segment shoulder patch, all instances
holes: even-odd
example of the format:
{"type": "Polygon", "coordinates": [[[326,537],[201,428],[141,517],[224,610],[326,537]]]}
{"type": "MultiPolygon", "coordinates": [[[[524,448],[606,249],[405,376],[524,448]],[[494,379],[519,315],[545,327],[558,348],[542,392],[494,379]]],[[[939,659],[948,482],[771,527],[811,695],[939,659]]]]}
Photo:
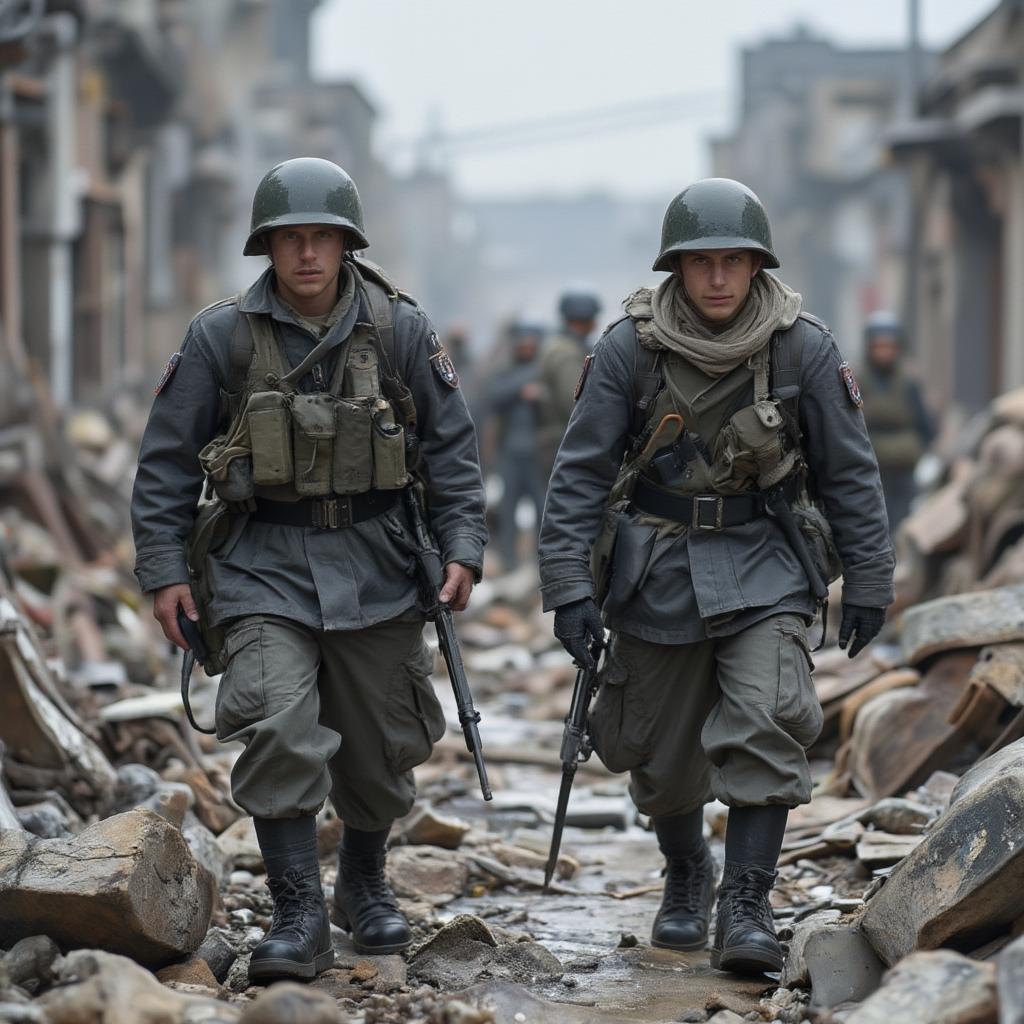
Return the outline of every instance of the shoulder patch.
{"type": "Polygon", "coordinates": [[[574,390],[573,399],[574,402],[578,401],[583,391],[590,368],[594,359],[594,354],[590,353],[585,357],[579,379],[574,390]]]}
{"type": "Polygon", "coordinates": [[[170,357],[154,389],[154,395],[159,395],[172,378],[178,367],[182,358],[181,352],[177,351],[170,357]]]}
{"type": "Polygon", "coordinates": [[[459,376],[451,359],[447,352],[441,344],[436,333],[432,332],[428,343],[430,351],[429,359],[433,370],[446,385],[453,389],[459,388],[459,376]]]}
{"type": "Polygon", "coordinates": [[[860,388],[849,361],[845,361],[840,364],[839,370],[849,397],[853,405],[857,408],[862,408],[864,404],[860,388]]]}

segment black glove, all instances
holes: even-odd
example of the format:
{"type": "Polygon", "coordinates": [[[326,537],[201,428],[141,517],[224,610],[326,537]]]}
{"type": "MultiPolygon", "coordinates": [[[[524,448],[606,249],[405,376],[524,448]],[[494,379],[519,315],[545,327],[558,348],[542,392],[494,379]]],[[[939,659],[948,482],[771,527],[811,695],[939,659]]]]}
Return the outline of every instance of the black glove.
{"type": "Polygon", "coordinates": [[[854,638],[849,650],[849,657],[853,658],[869,644],[880,632],[885,621],[886,612],[884,608],[865,607],[844,603],[838,641],[839,647],[845,650],[852,637],[854,638]]]}
{"type": "Polygon", "coordinates": [[[602,646],[604,642],[604,631],[600,614],[594,599],[588,596],[555,609],[554,634],[574,660],[577,665],[587,670],[593,669],[595,663],[590,648],[593,641],[602,646]]]}

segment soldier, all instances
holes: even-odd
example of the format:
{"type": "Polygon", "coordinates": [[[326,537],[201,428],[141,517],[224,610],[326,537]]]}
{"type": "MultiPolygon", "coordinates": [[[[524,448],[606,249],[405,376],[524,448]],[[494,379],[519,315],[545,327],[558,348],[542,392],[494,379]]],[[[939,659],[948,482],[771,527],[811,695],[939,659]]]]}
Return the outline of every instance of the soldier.
{"type": "Polygon", "coordinates": [[[540,381],[544,389],[539,436],[539,453],[543,477],[547,481],[573,406],[573,394],[585,357],[589,351],[589,340],[595,329],[596,318],[601,308],[599,299],[591,291],[575,289],[564,292],[559,301],[559,313],[562,321],[561,330],[549,340],[541,356],[540,381]]]}
{"type": "Polygon", "coordinates": [[[500,550],[504,571],[511,571],[518,565],[516,510],[521,499],[526,498],[533,504],[538,529],[543,507],[545,487],[537,462],[537,423],[539,406],[545,390],[538,380],[537,356],[543,337],[543,329],[538,325],[515,323],[511,328],[513,347],[513,363],[497,375],[490,388],[490,406],[498,421],[497,437],[499,449],[498,469],[503,485],[500,513],[500,550]]]}
{"type": "Polygon", "coordinates": [[[311,978],[334,963],[327,911],[319,881],[315,817],[328,795],[344,824],[332,917],[352,934],[357,951],[393,954],[409,945],[411,935],[384,877],[385,845],[392,821],[408,812],[415,796],[412,770],[442,737],[446,721],[430,684],[431,658],[422,638],[423,617],[410,569],[415,542],[402,510],[403,491],[410,485],[417,440],[430,517],[447,568],[441,599],[464,608],[480,575],[485,535],[483,495],[473,430],[455,372],[425,313],[376,268],[352,255],[368,245],[356,185],[340,167],[321,159],[291,159],[275,167],[261,181],[254,202],[245,255],[269,255],[271,266],[241,295],[206,308],[192,321],[159,386],[140,451],[132,507],[141,589],[154,595],[154,614],[171,642],[187,647],[177,620],[179,609],[199,623],[224,666],[216,701],[216,736],[244,745],[232,771],[232,796],[253,817],[266,867],[274,917],[264,940],[253,951],[248,974],[255,982],[277,977],[311,978]],[[185,557],[193,524],[221,520],[217,541],[206,559],[185,557]],[[196,519],[203,479],[218,499],[196,519]]]}
{"type": "Polygon", "coordinates": [[[864,425],[856,383],[825,325],[801,310],[801,297],[764,270],[778,267],[765,212],[755,194],[736,181],[708,178],[685,189],[669,204],[655,269],[671,272],[656,290],[641,289],[625,300],[626,315],[608,328],[588,361],[549,487],[539,548],[544,609],[555,609],[555,634],[580,665],[590,665],[605,622],[612,632],[589,728],[594,748],[612,771],[630,771],[633,801],[651,819],[667,863],[664,898],[652,930],[653,945],[682,950],[705,947],[714,892],[714,865],[702,835],[703,805],[714,796],[730,807],[712,959],[716,968],[749,973],[780,970],[783,960],[768,903],[789,809],[810,800],[811,782],[805,750],[818,736],[823,718],[812,681],[807,632],[817,606],[808,579],[834,576],[827,559],[829,522],[845,576],[840,644],[853,656],[878,634],[892,598],[893,558],[876,464],[864,425]],[[814,542],[796,548],[782,528],[798,521],[814,542]],[[827,521],[810,499],[822,499],[827,521]]]}
{"type": "Polygon", "coordinates": [[[918,383],[907,374],[903,365],[903,329],[895,315],[887,311],[878,311],[870,316],[865,326],[866,367],[863,374],[864,412],[868,430],[879,465],[891,534],[908,513],[914,493],[914,467],[933,439],[933,428],[918,383]]]}

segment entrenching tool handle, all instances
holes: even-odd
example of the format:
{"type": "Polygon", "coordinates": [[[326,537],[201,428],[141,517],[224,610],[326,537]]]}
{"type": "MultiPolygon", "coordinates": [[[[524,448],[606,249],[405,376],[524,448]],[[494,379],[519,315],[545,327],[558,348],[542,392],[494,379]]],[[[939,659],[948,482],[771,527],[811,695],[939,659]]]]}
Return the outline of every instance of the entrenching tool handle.
{"type": "Polygon", "coordinates": [[[652,433],[643,450],[642,457],[648,459],[654,455],[660,449],[675,442],[684,431],[685,425],[682,416],[676,413],[671,413],[664,416],[652,433]]]}

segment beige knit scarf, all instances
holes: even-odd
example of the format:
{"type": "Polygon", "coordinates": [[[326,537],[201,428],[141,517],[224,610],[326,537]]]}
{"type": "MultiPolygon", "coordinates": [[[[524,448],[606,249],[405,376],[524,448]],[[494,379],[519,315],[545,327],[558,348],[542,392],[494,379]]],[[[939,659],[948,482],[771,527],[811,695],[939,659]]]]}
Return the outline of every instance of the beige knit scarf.
{"type": "Polygon", "coordinates": [[[762,272],[754,277],[747,299],[734,318],[719,331],[699,314],[687,298],[681,279],[674,274],[661,283],[652,296],[653,324],[653,339],[662,346],[683,356],[710,377],[724,376],[764,347],[775,332],[792,327],[801,309],[802,297],[772,275],[762,272]]]}

